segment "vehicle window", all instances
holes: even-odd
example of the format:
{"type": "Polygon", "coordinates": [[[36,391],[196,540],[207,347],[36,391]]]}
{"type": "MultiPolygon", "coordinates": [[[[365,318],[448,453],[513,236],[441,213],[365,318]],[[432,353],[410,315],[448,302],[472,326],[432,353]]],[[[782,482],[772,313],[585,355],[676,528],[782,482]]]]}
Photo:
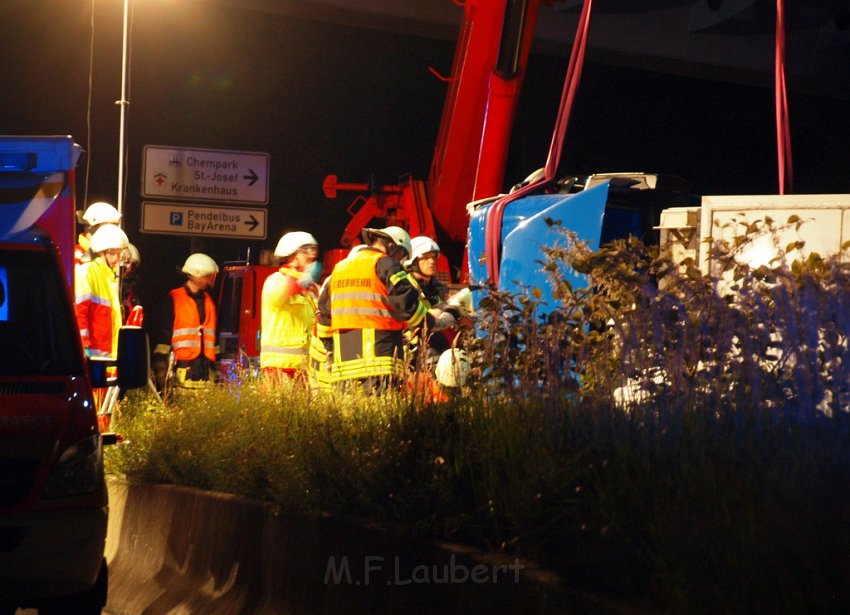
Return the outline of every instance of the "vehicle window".
{"type": "Polygon", "coordinates": [[[0,376],[40,375],[60,375],[80,373],[81,359],[77,338],[76,322],[68,301],[63,279],[52,253],[38,249],[8,250],[0,249],[0,376]]]}

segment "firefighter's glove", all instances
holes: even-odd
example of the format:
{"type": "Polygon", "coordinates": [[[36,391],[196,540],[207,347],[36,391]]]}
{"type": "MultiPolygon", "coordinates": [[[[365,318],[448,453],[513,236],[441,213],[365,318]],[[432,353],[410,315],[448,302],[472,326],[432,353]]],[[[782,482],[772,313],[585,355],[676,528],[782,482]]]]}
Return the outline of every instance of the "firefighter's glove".
{"type": "Polygon", "coordinates": [[[458,321],[464,316],[464,315],[459,307],[451,305],[446,305],[443,309],[444,313],[448,313],[458,321]]]}
{"type": "Polygon", "coordinates": [[[457,321],[451,313],[437,309],[433,309],[428,311],[434,319],[434,324],[432,330],[434,332],[456,327],[457,321]]]}
{"type": "Polygon", "coordinates": [[[304,271],[297,279],[297,283],[300,289],[305,290],[310,288],[314,283],[311,273],[304,271]]]}
{"type": "Polygon", "coordinates": [[[297,279],[298,286],[302,289],[309,289],[317,282],[321,275],[321,265],[317,260],[312,263],[308,264],[297,279]]]}
{"type": "Polygon", "coordinates": [[[165,384],[168,367],[168,357],[160,354],[154,354],[152,360],[151,365],[157,390],[161,391],[165,384]]]}
{"type": "Polygon", "coordinates": [[[322,263],[318,261],[314,261],[313,263],[308,264],[305,268],[305,272],[309,272],[313,281],[318,284],[321,280],[322,268],[322,263]]]}

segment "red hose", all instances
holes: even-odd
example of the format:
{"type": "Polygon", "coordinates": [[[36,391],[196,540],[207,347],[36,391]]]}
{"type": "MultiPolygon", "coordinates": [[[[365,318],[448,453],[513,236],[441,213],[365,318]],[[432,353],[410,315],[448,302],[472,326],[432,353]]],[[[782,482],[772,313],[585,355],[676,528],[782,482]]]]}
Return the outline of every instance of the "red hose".
{"type": "Polygon", "coordinates": [[[592,0],[584,0],[562,93],[560,104],[543,178],[499,199],[490,206],[485,225],[485,256],[488,278],[492,284],[498,285],[502,225],[504,212],[507,205],[517,199],[531,192],[540,190],[553,183],[557,178],[557,171],[564,144],[567,127],[572,106],[579,84],[584,61],[592,7],[592,0]]]}
{"type": "Polygon", "coordinates": [[[775,46],[775,95],[779,195],[783,194],[793,191],[793,170],[789,114],[785,74],[785,51],[786,45],[784,0],[777,0],[777,12],[775,46]]]}

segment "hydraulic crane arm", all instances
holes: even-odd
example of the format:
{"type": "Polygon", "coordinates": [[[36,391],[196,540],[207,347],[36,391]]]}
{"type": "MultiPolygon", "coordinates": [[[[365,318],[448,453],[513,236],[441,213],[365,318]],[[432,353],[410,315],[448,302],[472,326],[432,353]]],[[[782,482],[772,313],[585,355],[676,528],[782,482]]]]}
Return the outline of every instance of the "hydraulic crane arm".
{"type": "Polygon", "coordinates": [[[451,241],[465,241],[468,224],[467,203],[485,196],[492,196],[501,192],[510,136],[541,0],[468,0],[463,4],[465,14],[453,62],[453,66],[428,182],[428,201],[437,226],[451,241]]]}

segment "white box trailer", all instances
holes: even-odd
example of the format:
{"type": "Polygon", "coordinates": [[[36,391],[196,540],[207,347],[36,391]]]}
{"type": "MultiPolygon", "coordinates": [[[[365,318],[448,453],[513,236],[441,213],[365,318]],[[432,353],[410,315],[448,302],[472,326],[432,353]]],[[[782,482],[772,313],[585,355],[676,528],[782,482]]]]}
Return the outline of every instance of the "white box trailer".
{"type": "Polygon", "coordinates": [[[746,195],[702,196],[700,207],[675,207],[662,210],[659,227],[661,246],[669,248],[675,261],[679,262],[692,257],[704,274],[709,272],[711,240],[731,240],[735,237],[746,234],[751,224],[772,220],[776,237],[767,232],[755,235],[753,240],[742,252],[740,258],[753,266],[767,264],[777,255],[777,245],[784,254],[786,246],[793,242],[802,242],[802,246],[787,253],[789,261],[804,257],[813,252],[825,257],[838,253],[844,243],[850,239],[850,194],[811,194],[807,195],[746,195]]]}

